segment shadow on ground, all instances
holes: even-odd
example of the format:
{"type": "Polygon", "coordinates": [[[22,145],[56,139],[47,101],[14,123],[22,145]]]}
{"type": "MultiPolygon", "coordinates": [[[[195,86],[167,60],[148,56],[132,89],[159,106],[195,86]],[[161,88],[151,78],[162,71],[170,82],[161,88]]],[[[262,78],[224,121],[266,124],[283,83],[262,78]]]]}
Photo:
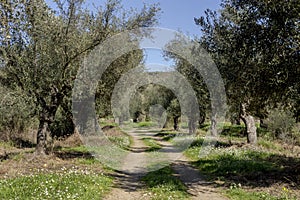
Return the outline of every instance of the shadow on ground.
{"type": "Polygon", "coordinates": [[[138,169],[136,173],[131,173],[123,171],[118,170],[114,170],[114,172],[106,174],[115,178],[115,184],[114,186],[115,188],[119,188],[127,192],[133,192],[144,188],[145,186],[143,183],[142,185],[140,181],[143,176],[145,176],[145,173],[139,172],[139,170],[138,169]]]}
{"type": "Polygon", "coordinates": [[[289,157],[283,156],[285,155],[272,154],[256,151],[248,150],[241,153],[243,154],[238,155],[233,151],[210,157],[200,159],[192,163],[195,167],[196,166],[211,179],[220,180],[220,179],[229,184],[233,182],[236,183],[240,183],[254,188],[257,187],[268,187],[274,184],[282,183],[287,184],[291,187],[299,189],[300,183],[300,158],[289,157]]]}

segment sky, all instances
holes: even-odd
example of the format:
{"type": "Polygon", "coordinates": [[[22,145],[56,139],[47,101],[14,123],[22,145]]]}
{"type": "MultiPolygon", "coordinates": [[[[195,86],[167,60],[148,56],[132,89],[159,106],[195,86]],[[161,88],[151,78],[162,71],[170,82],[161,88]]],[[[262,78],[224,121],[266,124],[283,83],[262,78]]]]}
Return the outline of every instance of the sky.
{"type": "MultiPolygon", "coordinates": [[[[196,36],[200,36],[201,32],[199,27],[195,25],[194,20],[195,16],[197,18],[204,15],[205,9],[218,10],[220,7],[221,0],[123,0],[122,3],[125,9],[132,8],[141,9],[144,4],[150,4],[159,3],[161,10],[158,27],[171,29],[182,33],[190,37],[196,36]]],[[[161,71],[158,69],[162,69],[162,66],[168,66],[173,65],[173,61],[166,61],[162,55],[162,51],[151,49],[145,49],[146,64],[151,65],[150,71],[161,71]]],[[[93,4],[97,6],[105,5],[106,0],[86,0],[87,8],[93,9],[93,4]]],[[[53,0],[45,0],[51,6],[53,6],[53,0]]]]}

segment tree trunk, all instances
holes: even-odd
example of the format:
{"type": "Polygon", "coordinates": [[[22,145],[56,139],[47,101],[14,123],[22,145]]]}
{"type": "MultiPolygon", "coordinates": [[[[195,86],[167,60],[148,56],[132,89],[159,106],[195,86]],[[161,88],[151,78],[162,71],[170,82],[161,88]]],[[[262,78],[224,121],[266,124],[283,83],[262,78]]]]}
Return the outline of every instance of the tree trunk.
{"type": "Polygon", "coordinates": [[[49,130],[51,123],[53,123],[58,106],[53,106],[52,109],[46,108],[39,112],[41,112],[39,116],[39,126],[37,134],[37,141],[36,150],[36,154],[40,155],[44,155],[46,154],[47,142],[47,134],[49,131],[49,130]]]}
{"type": "Polygon", "coordinates": [[[200,116],[198,122],[199,128],[201,128],[205,121],[205,117],[206,117],[205,113],[204,113],[200,114],[200,116]]]}
{"type": "Polygon", "coordinates": [[[48,121],[47,123],[44,119],[40,119],[39,126],[37,134],[37,139],[36,154],[41,155],[45,155],[47,144],[47,134],[49,126],[48,121]]]}
{"type": "Polygon", "coordinates": [[[246,104],[242,104],[241,107],[241,118],[245,125],[246,126],[247,142],[251,144],[256,144],[257,142],[257,133],[255,124],[255,120],[253,116],[249,114],[246,110],[246,104]]]}
{"type": "Polygon", "coordinates": [[[195,134],[196,132],[196,120],[194,118],[190,118],[188,122],[189,132],[189,134],[195,134]]]}
{"type": "Polygon", "coordinates": [[[234,117],[232,118],[231,119],[231,124],[234,125],[241,125],[240,121],[240,117],[234,117]]]}
{"type": "Polygon", "coordinates": [[[217,124],[216,115],[212,115],[211,120],[211,129],[210,127],[211,131],[211,136],[216,137],[217,137],[218,134],[217,129],[217,124]]]}
{"type": "Polygon", "coordinates": [[[179,116],[175,116],[173,120],[174,120],[174,130],[177,131],[179,130],[178,124],[179,120],[179,116]]]}

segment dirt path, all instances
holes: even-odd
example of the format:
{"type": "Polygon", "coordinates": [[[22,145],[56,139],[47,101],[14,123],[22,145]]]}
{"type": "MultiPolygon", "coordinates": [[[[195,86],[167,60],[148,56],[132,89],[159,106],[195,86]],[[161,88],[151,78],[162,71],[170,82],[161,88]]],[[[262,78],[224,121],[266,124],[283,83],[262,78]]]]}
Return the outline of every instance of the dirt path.
{"type": "Polygon", "coordinates": [[[115,182],[115,186],[109,195],[104,199],[113,200],[126,199],[133,200],[146,200],[151,198],[144,189],[144,185],[139,179],[148,172],[147,167],[147,163],[150,162],[149,157],[145,151],[147,148],[142,140],[143,137],[153,138],[164,147],[159,151],[167,155],[172,162],[171,166],[174,170],[176,174],[173,175],[177,176],[188,188],[188,192],[192,195],[191,199],[216,200],[227,200],[227,198],[223,197],[217,193],[217,190],[209,182],[205,181],[197,169],[195,169],[188,163],[188,159],[179,152],[177,152],[169,142],[162,141],[158,138],[154,137],[156,133],[138,130],[128,132],[128,134],[132,136],[134,143],[131,148],[131,152],[124,160],[123,169],[112,175],[116,178],[115,182]]]}
{"type": "Polygon", "coordinates": [[[133,141],[133,145],[131,147],[131,151],[124,160],[122,170],[117,172],[113,175],[115,178],[115,186],[109,195],[104,199],[109,200],[118,200],[122,199],[127,200],[145,200],[150,199],[146,192],[143,189],[144,186],[140,180],[140,178],[146,174],[147,170],[142,167],[145,162],[146,153],[145,151],[147,148],[141,139],[140,133],[132,132],[126,132],[132,136],[133,141]]]}

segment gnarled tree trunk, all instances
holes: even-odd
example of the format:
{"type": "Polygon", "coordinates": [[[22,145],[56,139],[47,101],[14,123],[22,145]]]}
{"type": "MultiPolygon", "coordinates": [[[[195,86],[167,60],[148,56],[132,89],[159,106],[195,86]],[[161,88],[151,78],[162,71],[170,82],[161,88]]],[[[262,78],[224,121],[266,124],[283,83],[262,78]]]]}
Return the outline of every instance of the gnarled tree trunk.
{"type": "Polygon", "coordinates": [[[255,124],[255,120],[253,116],[249,113],[247,111],[246,106],[248,106],[244,103],[242,104],[241,105],[241,118],[244,123],[245,123],[246,129],[247,138],[247,142],[251,144],[256,144],[257,142],[257,133],[255,124]]]}
{"type": "Polygon", "coordinates": [[[173,120],[174,122],[174,130],[177,131],[179,130],[179,125],[178,127],[179,119],[180,116],[175,116],[173,120]]]}
{"type": "Polygon", "coordinates": [[[37,134],[37,141],[36,150],[36,154],[40,155],[44,155],[46,154],[47,142],[47,137],[51,123],[53,123],[56,111],[57,111],[57,107],[56,106],[53,110],[52,108],[50,113],[49,111],[50,109],[43,109],[40,114],[39,121],[39,126],[37,134]]]}
{"type": "Polygon", "coordinates": [[[217,126],[217,121],[216,114],[213,114],[211,118],[211,126],[210,130],[211,132],[211,136],[216,137],[218,135],[217,126]]]}
{"type": "Polygon", "coordinates": [[[198,124],[199,128],[201,128],[205,121],[206,114],[204,113],[200,113],[200,118],[199,116],[198,124]]]}
{"type": "Polygon", "coordinates": [[[193,117],[191,117],[188,121],[189,134],[195,134],[196,132],[196,119],[193,117]]]}
{"type": "Polygon", "coordinates": [[[37,134],[37,139],[36,154],[41,155],[45,155],[45,153],[47,145],[47,134],[49,127],[49,123],[44,120],[45,119],[40,119],[39,126],[37,134]]]}

